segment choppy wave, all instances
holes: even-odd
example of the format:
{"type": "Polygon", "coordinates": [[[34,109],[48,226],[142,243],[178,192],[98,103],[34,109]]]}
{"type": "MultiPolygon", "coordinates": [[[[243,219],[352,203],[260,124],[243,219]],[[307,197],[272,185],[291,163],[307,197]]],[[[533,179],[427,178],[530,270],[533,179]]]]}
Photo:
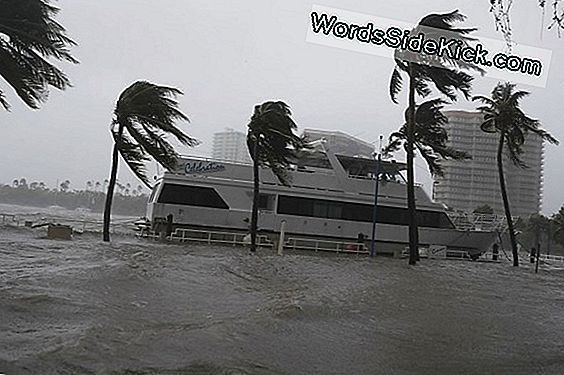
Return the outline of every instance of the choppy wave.
{"type": "Polygon", "coordinates": [[[265,249],[252,256],[243,248],[164,244],[117,235],[111,244],[101,242],[98,234],[85,234],[70,241],[47,241],[39,229],[0,227],[0,374],[425,374],[564,374],[564,314],[563,269],[543,264],[538,275],[526,264],[517,270],[508,263],[492,264],[463,261],[422,261],[417,267],[408,267],[403,260],[357,256],[290,253],[280,257],[265,249]]]}
{"type": "MultiPolygon", "coordinates": [[[[73,210],[69,210],[59,206],[52,206],[44,208],[20,206],[16,205],[0,204],[0,225],[5,226],[21,226],[27,221],[34,225],[52,223],[70,225],[75,233],[79,234],[84,233],[98,233],[102,231],[103,218],[102,213],[91,212],[89,209],[80,208],[73,210]]],[[[137,217],[112,215],[111,224],[111,228],[112,232],[122,234],[132,234],[135,227],[133,223],[141,218],[137,217]]]]}

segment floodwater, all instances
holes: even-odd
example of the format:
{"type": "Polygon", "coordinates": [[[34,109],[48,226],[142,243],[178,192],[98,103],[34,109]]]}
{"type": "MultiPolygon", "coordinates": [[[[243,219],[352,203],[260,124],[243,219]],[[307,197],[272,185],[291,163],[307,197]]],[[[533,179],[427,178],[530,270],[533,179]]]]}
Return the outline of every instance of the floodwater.
{"type": "Polygon", "coordinates": [[[564,374],[564,269],[543,265],[537,275],[527,264],[515,270],[508,261],[497,264],[462,261],[424,260],[412,268],[404,260],[348,255],[289,253],[280,257],[265,249],[252,256],[244,248],[166,244],[138,240],[130,236],[114,236],[112,244],[102,243],[98,235],[84,234],[69,241],[45,240],[46,230],[1,226],[0,231],[0,374],[199,374],[564,374]]]}

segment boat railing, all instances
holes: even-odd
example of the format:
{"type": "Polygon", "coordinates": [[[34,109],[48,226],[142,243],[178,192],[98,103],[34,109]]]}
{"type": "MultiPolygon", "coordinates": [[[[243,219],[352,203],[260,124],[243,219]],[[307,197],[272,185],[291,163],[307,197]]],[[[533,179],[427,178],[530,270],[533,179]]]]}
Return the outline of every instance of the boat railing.
{"type": "MultiPolygon", "coordinates": [[[[364,180],[373,181],[376,179],[372,176],[367,176],[350,174],[349,173],[348,178],[353,179],[364,180]]],[[[381,178],[379,183],[386,182],[391,182],[396,183],[402,185],[406,185],[406,182],[402,180],[396,180],[392,181],[388,180],[385,180],[381,178]]],[[[415,183],[414,186],[419,187],[423,187],[423,183],[415,183]]]]}
{"type": "Polygon", "coordinates": [[[337,241],[315,239],[311,239],[295,237],[288,237],[284,245],[284,249],[297,250],[307,250],[328,252],[345,253],[368,254],[369,252],[364,243],[355,242],[337,241]]]}
{"type": "Polygon", "coordinates": [[[504,215],[486,214],[481,214],[446,211],[449,217],[457,229],[464,230],[489,231],[496,231],[503,232],[507,226],[507,222],[504,215]]]}
{"type": "MultiPolygon", "coordinates": [[[[248,234],[239,232],[213,231],[185,228],[176,228],[170,235],[163,238],[167,239],[176,242],[194,242],[210,244],[217,244],[237,246],[236,245],[242,246],[249,244],[248,234]]],[[[266,235],[257,235],[257,246],[264,247],[273,247],[273,244],[266,235]]],[[[162,239],[163,237],[158,233],[151,232],[147,232],[142,235],[153,240],[162,239]]]]}
{"type": "MultiPolygon", "coordinates": [[[[495,262],[500,262],[502,258],[500,253],[495,254],[491,251],[484,252],[479,254],[473,255],[467,250],[459,249],[450,249],[445,246],[425,246],[419,247],[419,257],[423,258],[432,259],[468,260],[472,260],[473,258],[478,261],[495,262]]],[[[404,258],[409,256],[409,247],[406,246],[402,252],[402,257],[404,258]]]]}
{"type": "Polygon", "coordinates": [[[539,257],[540,260],[547,262],[555,261],[558,262],[564,262],[564,256],[555,255],[545,254],[540,254],[539,257]]]}

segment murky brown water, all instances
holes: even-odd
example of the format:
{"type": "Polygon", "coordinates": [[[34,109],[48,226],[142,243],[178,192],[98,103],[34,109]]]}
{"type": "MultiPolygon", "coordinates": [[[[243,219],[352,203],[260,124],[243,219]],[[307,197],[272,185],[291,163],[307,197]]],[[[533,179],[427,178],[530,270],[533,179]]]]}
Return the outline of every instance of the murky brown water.
{"type": "Polygon", "coordinates": [[[251,256],[242,248],[166,245],[116,236],[112,244],[102,243],[97,236],[84,235],[69,242],[40,239],[45,232],[1,227],[0,232],[0,374],[469,374],[564,374],[564,270],[545,267],[537,276],[527,267],[515,269],[509,263],[491,264],[462,261],[423,261],[417,267],[408,267],[404,260],[300,253],[279,257],[265,250],[251,256]]]}

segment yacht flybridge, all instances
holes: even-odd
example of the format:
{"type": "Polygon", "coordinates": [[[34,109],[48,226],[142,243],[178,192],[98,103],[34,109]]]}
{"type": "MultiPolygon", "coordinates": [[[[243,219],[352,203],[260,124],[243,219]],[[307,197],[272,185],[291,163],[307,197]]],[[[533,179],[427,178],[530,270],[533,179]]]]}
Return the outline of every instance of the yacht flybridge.
{"type": "MultiPolygon", "coordinates": [[[[275,234],[280,231],[281,223],[285,221],[286,234],[296,237],[356,241],[360,238],[369,238],[372,230],[376,168],[375,160],[367,158],[336,155],[320,146],[301,154],[289,170],[291,186],[283,186],[269,169],[260,169],[259,230],[261,234],[275,234]]],[[[247,232],[249,228],[253,191],[252,165],[230,161],[216,160],[198,157],[182,157],[178,170],[165,172],[157,181],[148,202],[147,219],[153,223],[172,215],[174,228],[187,228],[247,232]]],[[[401,173],[406,167],[404,163],[384,161],[380,164],[376,235],[378,252],[392,253],[404,248],[408,242],[408,212],[406,206],[406,184],[401,173]]],[[[420,246],[444,246],[448,249],[466,250],[472,253],[486,251],[495,239],[495,232],[458,230],[447,215],[442,205],[432,202],[420,186],[415,187],[420,246]]]]}

